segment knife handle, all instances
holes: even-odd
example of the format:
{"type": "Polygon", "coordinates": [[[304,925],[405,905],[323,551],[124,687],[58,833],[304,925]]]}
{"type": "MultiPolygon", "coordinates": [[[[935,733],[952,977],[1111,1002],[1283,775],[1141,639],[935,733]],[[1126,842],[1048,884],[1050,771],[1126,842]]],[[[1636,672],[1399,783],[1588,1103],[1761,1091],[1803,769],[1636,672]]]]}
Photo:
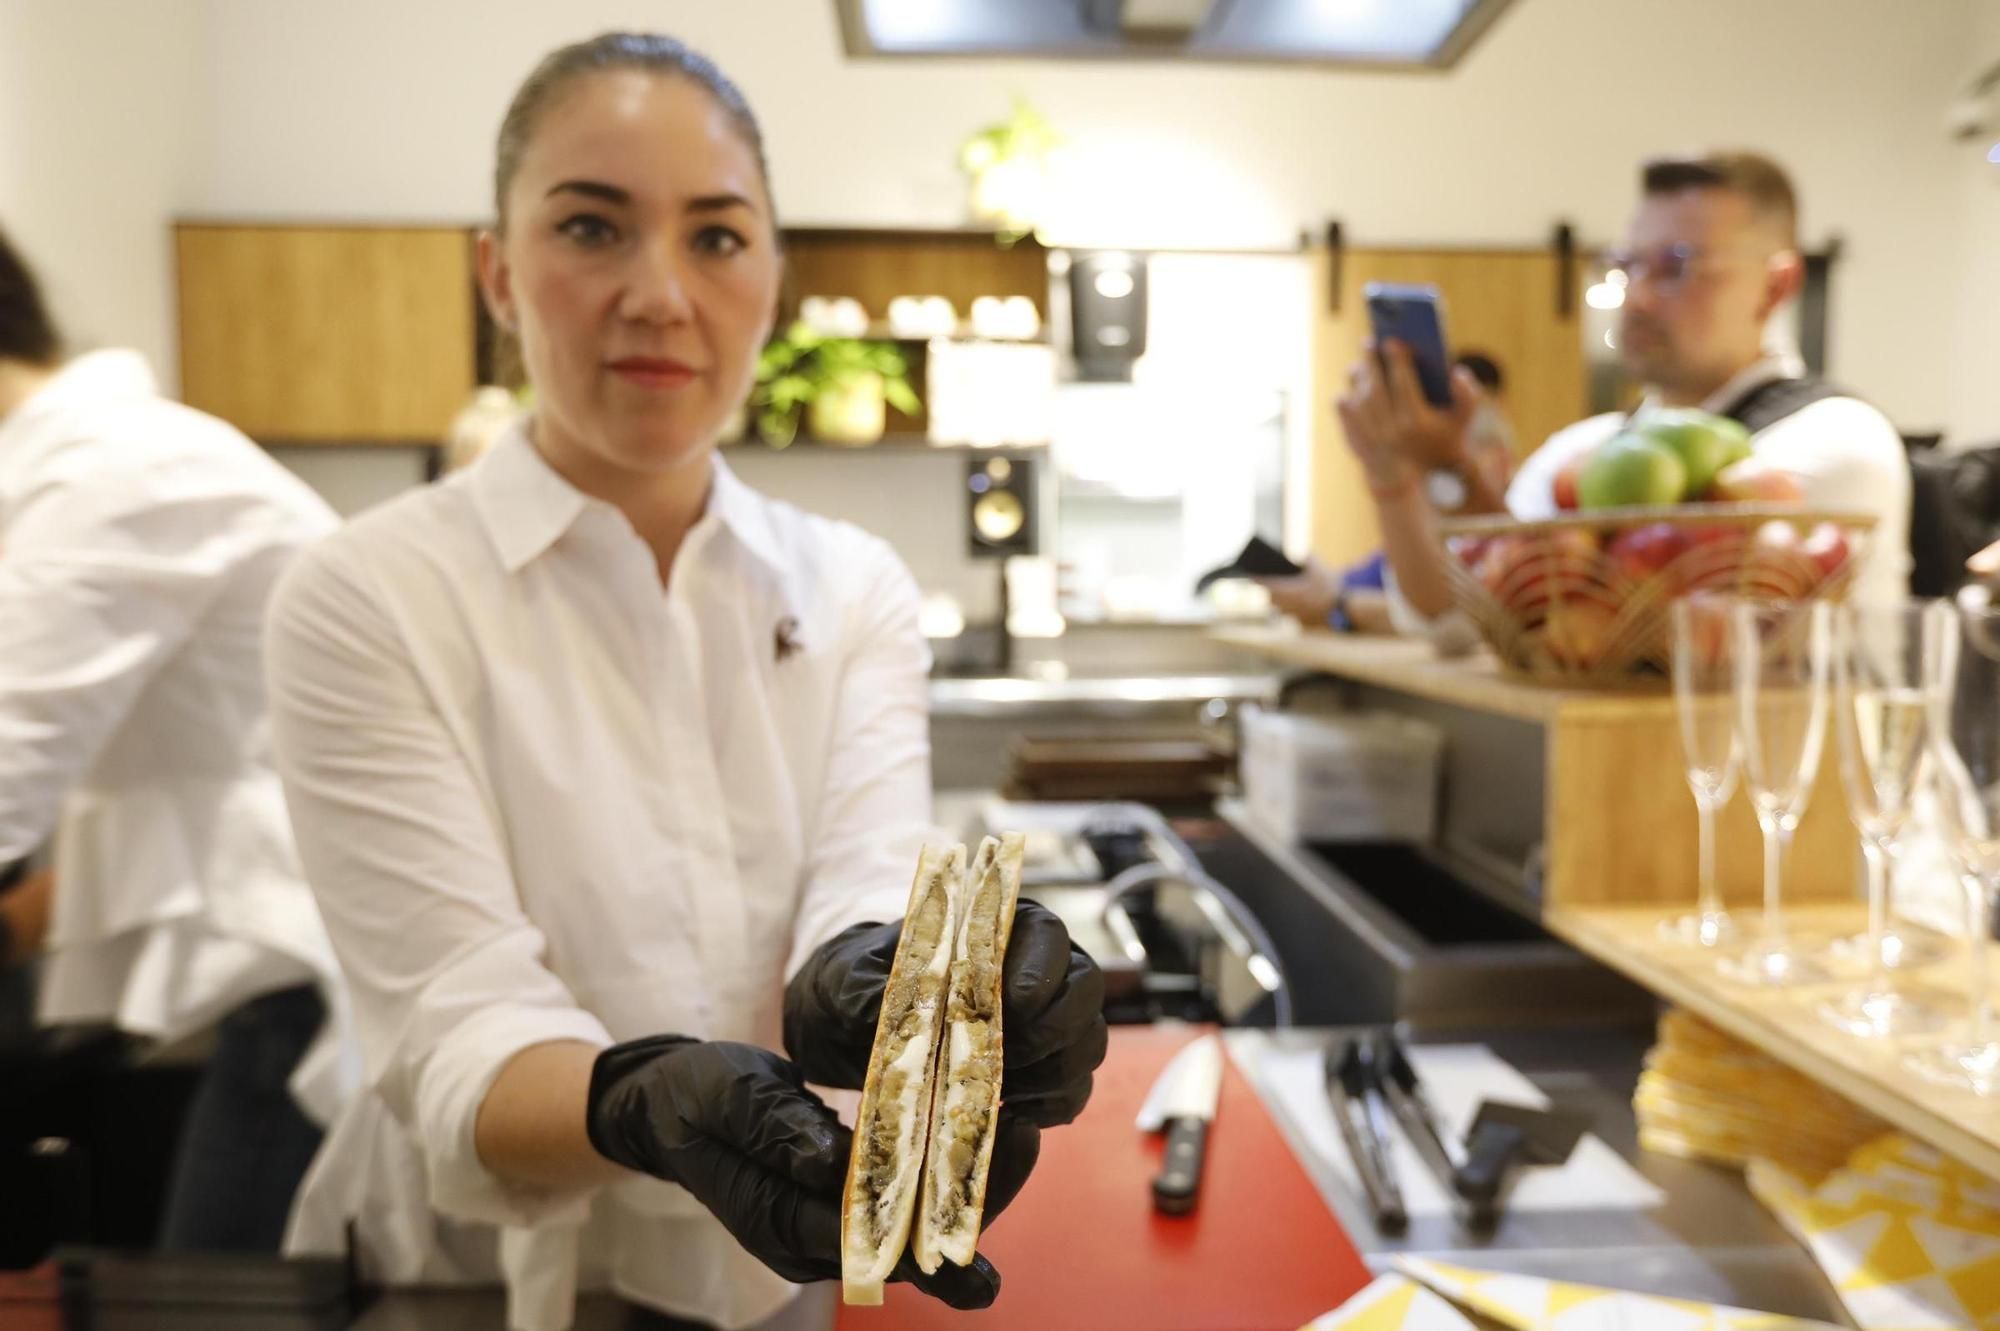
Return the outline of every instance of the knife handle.
{"type": "Polygon", "coordinates": [[[1162,1169],[1152,1182],[1155,1209],[1165,1214],[1176,1215],[1186,1214],[1194,1208],[1205,1157],[1208,1122],[1200,1117],[1187,1116],[1171,1119],[1168,1125],[1162,1169]]]}
{"type": "Polygon", "coordinates": [[[1481,1125],[1468,1145],[1466,1162],[1455,1172],[1454,1183],[1459,1194],[1476,1206],[1492,1207],[1496,1204],[1508,1175],[1527,1145],[1526,1135],[1511,1125],[1488,1122],[1481,1125]]]}

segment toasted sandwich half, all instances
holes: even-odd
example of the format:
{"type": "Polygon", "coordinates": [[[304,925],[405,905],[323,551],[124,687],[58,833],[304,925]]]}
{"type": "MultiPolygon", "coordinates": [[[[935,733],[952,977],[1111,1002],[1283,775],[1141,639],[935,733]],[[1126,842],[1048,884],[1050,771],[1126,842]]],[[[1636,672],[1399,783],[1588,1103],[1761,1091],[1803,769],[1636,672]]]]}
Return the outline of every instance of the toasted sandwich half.
{"type": "Polygon", "coordinates": [[[946,994],[958,934],[967,855],[963,845],[941,851],[927,846],[921,856],[898,945],[887,980],[857,1120],[843,1198],[842,1223],[842,1299],[847,1304],[879,1305],[884,1285],[906,1249],[917,1204],[945,1014],[946,994]]]}
{"type": "Polygon", "coordinates": [[[978,1242],[996,1133],[1002,1077],[1002,969],[1020,890],[1024,839],[1018,832],[983,840],[970,871],[950,969],[946,1032],[942,1044],[913,1250],[921,1270],[934,1274],[945,1259],[962,1266],[972,1263],[978,1242]]]}

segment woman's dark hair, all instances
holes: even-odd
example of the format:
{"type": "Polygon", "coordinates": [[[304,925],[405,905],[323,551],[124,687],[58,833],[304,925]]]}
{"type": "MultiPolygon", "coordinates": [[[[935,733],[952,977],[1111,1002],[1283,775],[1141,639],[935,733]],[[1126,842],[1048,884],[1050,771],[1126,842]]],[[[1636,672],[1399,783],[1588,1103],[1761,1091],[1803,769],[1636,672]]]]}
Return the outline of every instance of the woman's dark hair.
{"type": "Polygon", "coordinates": [[[53,363],[60,355],[60,338],[47,310],[35,278],[25,261],[9,242],[4,232],[0,230],[0,359],[41,364],[53,363]]]}
{"type": "Polygon", "coordinates": [[[760,128],[745,96],[712,60],[673,38],[657,34],[611,32],[558,49],[545,57],[518,88],[501,123],[496,145],[494,185],[496,218],[504,228],[506,217],[506,195],[526,147],[547,110],[565,88],[582,77],[603,71],[628,69],[687,79],[703,88],[728,115],[755,158],[769,197],[769,176],[760,128]]]}

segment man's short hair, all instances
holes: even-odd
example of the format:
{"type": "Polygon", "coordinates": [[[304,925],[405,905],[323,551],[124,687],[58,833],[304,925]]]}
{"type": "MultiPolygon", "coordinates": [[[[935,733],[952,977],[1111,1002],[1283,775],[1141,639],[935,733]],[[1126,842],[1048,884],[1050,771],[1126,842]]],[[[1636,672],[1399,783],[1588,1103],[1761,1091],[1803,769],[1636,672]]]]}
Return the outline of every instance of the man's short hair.
{"type": "Polygon", "coordinates": [[[1668,195],[1691,189],[1715,189],[1728,191],[1743,199],[1758,217],[1770,223],[1780,234],[1786,247],[1797,249],[1797,197],[1789,177],[1780,165],[1765,155],[1747,151],[1723,151],[1688,157],[1663,158],[1646,163],[1642,171],[1642,188],[1646,196],[1668,195]]]}

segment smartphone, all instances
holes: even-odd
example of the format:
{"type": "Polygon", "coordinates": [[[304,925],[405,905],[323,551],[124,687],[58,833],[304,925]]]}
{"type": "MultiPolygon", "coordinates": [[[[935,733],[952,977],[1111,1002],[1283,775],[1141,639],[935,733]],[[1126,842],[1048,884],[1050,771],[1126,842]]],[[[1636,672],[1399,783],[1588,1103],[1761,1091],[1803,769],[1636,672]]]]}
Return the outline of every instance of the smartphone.
{"type": "Polygon", "coordinates": [[[1379,348],[1391,339],[1404,343],[1410,350],[1424,398],[1437,407],[1448,407],[1451,403],[1451,365],[1446,349],[1443,324],[1442,299],[1436,287],[1426,284],[1399,284],[1372,282],[1365,284],[1364,295],[1373,336],[1379,348]]]}

